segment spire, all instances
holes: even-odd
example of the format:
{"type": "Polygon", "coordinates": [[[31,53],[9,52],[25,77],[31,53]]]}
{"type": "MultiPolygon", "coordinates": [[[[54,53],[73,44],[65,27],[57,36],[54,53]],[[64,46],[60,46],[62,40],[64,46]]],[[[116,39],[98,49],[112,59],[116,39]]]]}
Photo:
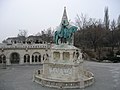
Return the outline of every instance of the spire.
{"type": "Polygon", "coordinates": [[[64,10],[61,22],[61,24],[68,25],[69,22],[68,21],[66,10],[66,7],[64,7],[64,10]]]}

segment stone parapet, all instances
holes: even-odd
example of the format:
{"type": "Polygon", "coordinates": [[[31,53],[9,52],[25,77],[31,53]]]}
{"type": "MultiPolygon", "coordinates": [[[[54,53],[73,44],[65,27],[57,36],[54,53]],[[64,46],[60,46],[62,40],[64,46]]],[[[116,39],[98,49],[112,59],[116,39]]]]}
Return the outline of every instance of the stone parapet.
{"type": "Polygon", "coordinates": [[[47,78],[49,79],[43,77],[42,74],[42,69],[40,70],[36,70],[36,71],[33,77],[33,81],[38,83],[42,85],[43,86],[51,87],[56,88],[84,88],[89,86],[93,84],[94,82],[94,77],[93,73],[92,73],[88,71],[84,71],[84,76],[85,74],[86,78],[82,80],[70,81],[62,81],[64,80],[60,81],[62,80],[51,79],[47,78]]]}
{"type": "Polygon", "coordinates": [[[25,49],[32,48],[30,49],[35,48],[50,48],[50,46],[46,44],[29,44],[31,45],[27,44],[20,44],[8,45],[4,44],[6,45],[0,45],[0,49],[20,49],[18,48],[22,49],[21,48],[25,49]]]}

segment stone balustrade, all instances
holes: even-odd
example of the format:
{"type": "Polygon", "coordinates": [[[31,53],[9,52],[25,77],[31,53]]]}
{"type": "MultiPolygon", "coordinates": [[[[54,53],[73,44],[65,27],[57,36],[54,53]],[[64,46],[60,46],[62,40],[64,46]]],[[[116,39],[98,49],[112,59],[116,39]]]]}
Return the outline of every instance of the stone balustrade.
{"type": "Polygon", "coordinates": [[[83,80],[73,81],[68,81],[70,82],[66,81],[55,80],[51,79],[43,78],[42,75],[43,70],[42,69],[40,70],[41,69],[37,70],[33,77],[34,80],[32,80],[42,85],[43,86],[51,87],[58,88],[82,88],[80,87],[84,88],[82,87],[87,87],[93,84],[94,82],[94,77],[93,73],[92,73],[88,71],[84,71],[84,73],[87,78],[82,81],[83,80]],[[84,84],[81,84],[82,83],[84,84]]]}
{"type": "Polygon", "coordinates": [[[26,44],[20,44],[8,45],[4,44],[6,45],[0,45],[0,48],[3,49],[10,49],[19,48],[17,49],[22,48],[50,48],[50,45],[44,44],[30,44],[32,45],[26,44]]]}
{"type": "Polygon", "coordinates": [[[89,71],[85,70],[84,73],[84,75],[88,77],[88,79],[85,79],[84,82],[85,87],[92,85],[94,82],[94,77],[93,73],[92,73],[89,71]]]}

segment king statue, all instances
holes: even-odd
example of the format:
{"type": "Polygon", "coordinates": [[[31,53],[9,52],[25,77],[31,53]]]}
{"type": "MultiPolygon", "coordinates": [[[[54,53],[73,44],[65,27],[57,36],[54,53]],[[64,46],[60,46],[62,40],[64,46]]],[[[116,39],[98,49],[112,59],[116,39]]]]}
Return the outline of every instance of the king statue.
{"type": "Polygon", "coordinates": [[[61,43],[68,43],[69,45],[73,43],[73,39],[72,36],[73,38],[73,33],[77,31],[77,27],[73,26],[69,24],[66,11],[66,7],[64,7],[64,11],[61,23],[57,29],[57,31],[55,31],[55,33],[54,40],[57,45],[59,45],[61,43]],[[60,41],[60,42],[59,43],[59,41],[60,41]]]}

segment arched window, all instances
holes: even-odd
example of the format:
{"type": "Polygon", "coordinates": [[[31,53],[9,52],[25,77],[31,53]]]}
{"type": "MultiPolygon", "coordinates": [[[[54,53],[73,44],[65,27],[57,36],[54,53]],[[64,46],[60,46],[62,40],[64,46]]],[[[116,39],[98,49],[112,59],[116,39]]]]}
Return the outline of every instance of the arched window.
{"type": "Polygon", "coordinates": [[[40,41],[40,44],[42,44],[42,41],[40,41]]]}
{"type": "Polygon", "coordinates": [[[30,55],[26,54],[24,56],[24,61],[25,63],[29,63],[30,61],[30,55]]]}
{"type": "Polygon", "coordinates": [[[0,63],[6,63],[6,57],[3,53],[1,56],[0,54],[0,63]]]}
{"type": "Polygon", "coordinates": [[[20,54],[16,52],[13,52],[12,54],[11,52],[10,59],[11,64],[19,64],[20,60],[20,54]]]}
{"type": "Polygon", "coordinates": [[[34,52],[32,56],[34,57],[34,62],[41,62],[41,54],[39,52],[35,52],[35,54],[34,52]]]}
{"type": "Polygon", "coordinates": [[[39,61],[37,60],[38,58],[36,54],[35,58],[35,62],[39,61]]]}
{"type": "Polygon", "coordinates": [[[30,62],[30,56],[28,55],[27,63],[28,62],[30,62]]]}
{"type": "Polygon", "coordinates": [[[6,58],[4,54],[3,59],[3,63],[6,63],[6,58]]]}
{"type": "Polygon", "coordinates": [[[16,41],[14,41],[14,44],[16,44],[16,41]]]}
{"type": "Polygon", "coordinates": [[[39,55],[39,62],[41,62],[41,55],[39,55]]]}
{"type": "Polygon", "coordinates": [[[24,63],[26,63],[26,55],[24,55],[24,63]]]}
{"type": "Polygon", "coordinates": [[[32,62],[34,62],[34,56],[32,54],[32,62]]]}

